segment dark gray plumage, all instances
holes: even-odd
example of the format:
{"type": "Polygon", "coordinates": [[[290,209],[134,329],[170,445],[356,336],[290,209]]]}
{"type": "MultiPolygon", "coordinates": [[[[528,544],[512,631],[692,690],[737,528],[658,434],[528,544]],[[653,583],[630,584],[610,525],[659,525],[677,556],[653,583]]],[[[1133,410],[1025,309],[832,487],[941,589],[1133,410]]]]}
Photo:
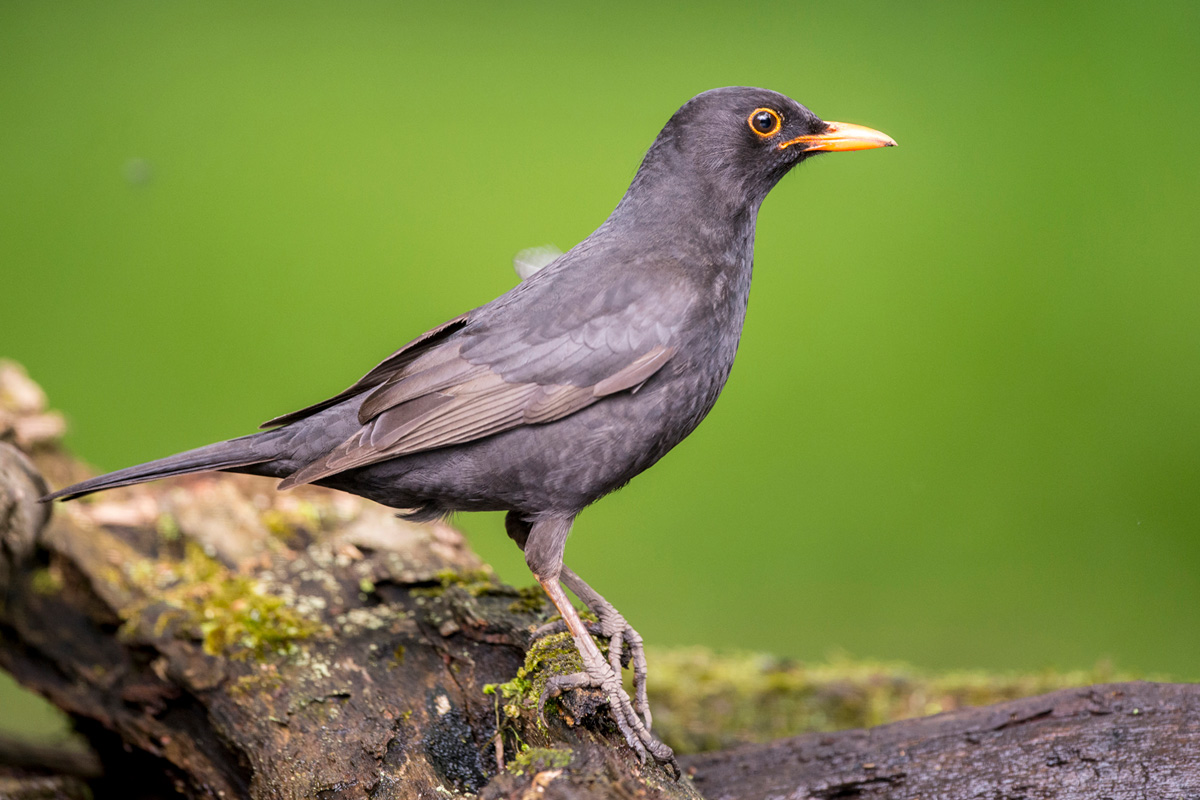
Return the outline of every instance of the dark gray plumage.
{"type": "Polygon", "coordinates": [[[584,658],[586,672],[554,681],[550,693],[585,685],[603,687],[624,737],[636,751],[670,761],[672,752],[650,734],[640,639],[611,605],[562,565],[563,547],[573,519],[582,509],[645,470],[688,435],[712,408],[731,370],[741,331],[750,287],[756,215],[763,198],[791,168],[815,152],[885,146],[895,143],[875,130],[825,121],[785,96],[764,89],[725,88],[700,94],[677,111],[653,143],[625,196],[608,219],[586,240],[499,298],[416,338],[342,393],[324,402],[268,422],[274,429],[97,477],[56,492],[46,499],[66,498],[161,477],[205,470],[229,470],[283,478],[280,488],[310,482],[356,493],[425,520],[457,511],[508,510],[508,533],[523,549],[531,569],[558,607],[584,658]],[[561,580],[599,614],[598,632],[611,638],[609,659],[603,658],[562,591],[561,580]],[[633,651],[636,697],[632,703],[619,684],[623,644],[633,651]]]}

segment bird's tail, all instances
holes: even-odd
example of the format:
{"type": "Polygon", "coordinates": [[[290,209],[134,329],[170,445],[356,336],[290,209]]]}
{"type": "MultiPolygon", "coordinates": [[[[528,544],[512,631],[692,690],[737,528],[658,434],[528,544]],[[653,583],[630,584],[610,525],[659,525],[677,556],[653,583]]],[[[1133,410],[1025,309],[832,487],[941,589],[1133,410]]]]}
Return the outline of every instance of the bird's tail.
{"type": "Polygon", "coordinates": [[[139,465],[130,467],[86,480],[56,491],[41,498],[42,502],[74,499],[94,492],[141,483],[156,479],[198,472],[226,470],[273,461],[279,453],[270,446],[279,433],[278,429],[209,445],[139,465]]]}

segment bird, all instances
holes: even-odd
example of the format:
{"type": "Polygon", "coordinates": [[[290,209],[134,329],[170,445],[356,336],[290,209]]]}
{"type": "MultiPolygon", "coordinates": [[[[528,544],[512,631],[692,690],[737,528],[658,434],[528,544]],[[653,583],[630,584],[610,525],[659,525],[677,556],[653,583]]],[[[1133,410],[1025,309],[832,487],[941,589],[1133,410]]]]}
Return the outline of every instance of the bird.
{"type": "Polygon", "coordinates": [[[893,138],[865,126],[823,120],[795,100],[766,88],[726,87],[699,93],[675,112],[649,147],[628,189],[610,215],[591,235],[495,299],[423,333],[380,362],[349,388],[325,400],[265,422],[264,430],[85,480],[45,496],[47,502],[170,476],[207,471],[246,473],[280,478],[279,490],[311,483],[355,494],[399,510],[408,520],[427,521],[466,511],[505,511],[505,532],[520,547],[530,570],[556,608],[582,659],[582,671],[551,678],[538,704],[576,688],[599,688],[620,733],[639,758],[675,765],[672,749],[654,735],[646,688],[646,663],[641,636],[612,605],[564,564],[565,545],[574,520],[584,509],[653,465],[694,430],[712,409],[730,374],[747,310],[758,209],[770,190],[795,166],[819,154],[895,146],[893,138]],[[585,624],[563,589],[571,589],[599,621],[585,624]],[[625,692],[620,677],[625,663],[632,663],[634,697],[625,692]],[[592,634],[608,640],[607,659],[592,634]]]}

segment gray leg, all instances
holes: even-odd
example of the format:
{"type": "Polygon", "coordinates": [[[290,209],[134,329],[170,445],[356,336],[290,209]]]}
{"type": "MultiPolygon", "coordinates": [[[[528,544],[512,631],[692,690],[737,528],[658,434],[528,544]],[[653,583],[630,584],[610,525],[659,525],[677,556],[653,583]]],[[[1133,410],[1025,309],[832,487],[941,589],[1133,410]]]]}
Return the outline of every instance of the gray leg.
{"type": "MultiPolygon", "coordinates": [[[[619,675],[626,658],[623,646],[628,645],[628,658],[633,668],[635,693],[634,708],[642,717],[647,728],[651,727],[652,719],[648,701],[646,682],[647,676],[647,664],[641,635],[629,625],[617,609],[564,564],[560,576],[561,582],[577,596],[599,619],[598,625],[586,624],[590,632],[609,640],[609,663],[614,671],[619,675]]],[[[541,627],[535,634],[540,636],[565,630],[565,623],[553,622],[541,627]]]]}
{"type": "MultiPolygon", "coordinates": [[[[627,742],[643,760],[648,752],[658,761],[675,765],[673,751],[651,734],[635,710],[620,681],[620,652],[614,664],[604,658],[562,587],[560,580],[567,581],[562,564],[563,552],[573,518],[550,518],[536,521],[523,538],[527,564],[558,610],[581,656],[584,668],[583,672],[551,678],[539,703],[539,714],[547,697],[555,697],[572,688],[593,687],[601,689],[607,697],[613,717],[627,742]]],[[[585,591],[604,601],[573,573],[569,573],[585,591]]],[[[521,544],[514,532],[512,523],[508,523],[510,535],[521,544]]]]}
{"type": "MultiPolygon", "coordinates": [[[[560,580],[569,589],[597,616],[599,624],[585,623],[590,633],[609,640],[609,663],[614,672],[619,675],[623,667],[631,662],[633,667],[635,695],[634,708],[642,717],[646,728],[651,728],[652,720],[647,694],[647,665],[642,638],[638,632],[629,625],[615,607],[564,564],[560,573],[560,580]],[[623,648],[628,644],[628,654],[623,648]]],[[[505,523],[508,534],[524,551],[532,524],[515,513],[508,513],[505,523]]],[[[565,621],[559,620],[543,626],[534,633],[539,637],[567,631],[565,621]]]]}

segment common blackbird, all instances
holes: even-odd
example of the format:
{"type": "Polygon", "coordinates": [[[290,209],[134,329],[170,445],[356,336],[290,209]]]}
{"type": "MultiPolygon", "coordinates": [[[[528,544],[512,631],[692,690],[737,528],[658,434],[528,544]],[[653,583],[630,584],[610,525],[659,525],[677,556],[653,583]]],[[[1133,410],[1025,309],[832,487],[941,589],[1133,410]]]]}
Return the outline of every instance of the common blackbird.
{"type": "Polygon", "coordinates": [[[280,490],[310,482],[353,493],[401,510],[409,519],[430,520],[458,511],[505,510],[507,534],[522,548],[528,565],[557,608],[582,657],[584,671],[550,680],[547,696],[578,687],[600,687],[623,737],[638,754],[673,763],[672,750],[651,734],[642,639],[614,607],[563,564],[564,546],[574,519],[584,508],[648,468],[689,434],[711,410],[729,375],[741,333],[750,288],[756,215],[768,191],[793,167],[817,153],[892,146],[896,143],[878,130],[826,121],[781,93],[734,86],[700,93],[676,112],[653,142],[623,199],[595,233],[506,293],[415,338],[339,395],[265,423],[263,431],[79,482],[44,499],[69,499],[104,489],[193,472],[217,470],[281,477],[280,490]],[[634,670],[635,697],[632,702],[619,680],[626,648],[634,670]],[[586,625],[568,600],[565,585],[597,615],[598,624],[586,625]],[[609,640],[607,660],[592,639],[592,632],[609,640]]]}

